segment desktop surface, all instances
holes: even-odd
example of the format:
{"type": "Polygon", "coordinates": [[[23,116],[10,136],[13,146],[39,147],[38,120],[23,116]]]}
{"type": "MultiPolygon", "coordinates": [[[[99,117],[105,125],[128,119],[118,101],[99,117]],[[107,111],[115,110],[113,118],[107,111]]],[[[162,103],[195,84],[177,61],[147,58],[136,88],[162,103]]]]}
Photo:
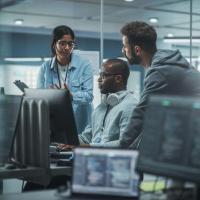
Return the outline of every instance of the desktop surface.
{"type": "MultiPolygon", "coordinates": [[[[62,199],[69,200],[122,200],[122,198],[120,197],[100,196],[94,195],[95,196],[81,195],[64,196],[60,196],[57,191],[58,190],[44,190],[46,191],[29,192],[14,194],[8,194],[0,195],[0,199],[3,200],[42,200],[46,199],[51,200],[64,200],[62,199]]],[[[145,192],[141,192],[140,197],[138,198],[131,198],[131,200],[172,200],[172,196],[171,199],[168,197],[166,193],[163,193],[157,194],[145,192]]],[[[123,197],[123,200],[130,200],[130,198],[123,197]]],[[[194,198],[192,196],[191,198],[187,198],[187,200],[194,200],[194,198]]],[[[175,198],[175,195],[173,199],[179,199],[177,198],[179,197],[175,198]]]]}
{"type": "MultiPolygon", "coordinates": [[[[51,200],[61,200],[65,199],[74,200],[121,200],[122,198],[120,197],[101,196],[93,195],[80,195],[64,196],[66,197],[60,196],[60,194],[56,191],[58,190],[44,190],[46,191],[28,192],[16,194],[10,194],[0,195],[0,199],[3,200],[42,200],[46,199],[51,200]]],[[[123,197],[123,199],[124,200],[130,200],[130,198],[123,197]]],[[[137,198],[132,198],[132,200],[137,200],[137,198]]],[[[149,199],[144,199],[147,200],[151,200],[149,199]]]]}

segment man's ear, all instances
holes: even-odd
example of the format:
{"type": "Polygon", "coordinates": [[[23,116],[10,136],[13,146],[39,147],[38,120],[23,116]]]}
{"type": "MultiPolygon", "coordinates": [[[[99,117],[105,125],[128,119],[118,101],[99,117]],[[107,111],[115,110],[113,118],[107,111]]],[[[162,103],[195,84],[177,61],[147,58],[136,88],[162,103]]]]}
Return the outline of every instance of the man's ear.
{"type": "Polygon", "coordinates": [[[121,83],[122,81],[122,75],[118,74],[120,75],[115,75],[115,79],[116,83],[121,83]]]}
{"type": "Polygon", "coordinates": [[[135,45],[134,50],[135,50],[135,54],[138,56],[140,56],[142,51],[141,47],[137,45],[135,45]]]}

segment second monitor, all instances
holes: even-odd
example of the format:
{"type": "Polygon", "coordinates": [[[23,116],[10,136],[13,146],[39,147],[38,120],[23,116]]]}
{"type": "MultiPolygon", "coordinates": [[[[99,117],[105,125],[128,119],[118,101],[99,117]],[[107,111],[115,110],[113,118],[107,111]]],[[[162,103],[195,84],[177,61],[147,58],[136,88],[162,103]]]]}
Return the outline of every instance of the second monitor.
{"type": "Polygon", "coordinates": [[[199,98],[171,96],[152,96],[149,101],[147,110],[145,114],[145,118],[139,156],[138,158],[137,169],[139,171],[173,178],[177,180],[189,181],[193,182],[200,183],[200,163],[199,159],[200,151],[200,102],[199,98]]]}
{"type": "Polygon", "coordinates": [[[66,143],[64,144],[75,145],[79,145],[78,135],[75,120],[71,103],[71,99],[70,94],[67,90],[62,89],[58,90],[54,89],[25,89],[25,91],[24,95],[27,97],[34,98],[32,99],[38,98],[43,99],[47,101],[49,105],[50,117],[50,128],[51,142],[66,143]]]}

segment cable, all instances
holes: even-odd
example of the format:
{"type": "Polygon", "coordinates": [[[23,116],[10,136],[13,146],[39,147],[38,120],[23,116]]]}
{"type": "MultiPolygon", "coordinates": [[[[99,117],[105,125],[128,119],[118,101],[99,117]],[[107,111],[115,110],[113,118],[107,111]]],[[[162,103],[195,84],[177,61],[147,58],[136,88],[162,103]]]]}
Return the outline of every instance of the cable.
{"type": "Polygon", "coordinates": [[[23,192],[24,187],[25,183],[25,182],[26,181],[22,180],[21,192],[23,192]]]}
{"type": "Polygon", "coordinates": [[[159,176],[156,176],[156,178],[153,184],[152,190],[154,194],[156,192],[156,188],[158,180],[159,180],[159,176]]]}

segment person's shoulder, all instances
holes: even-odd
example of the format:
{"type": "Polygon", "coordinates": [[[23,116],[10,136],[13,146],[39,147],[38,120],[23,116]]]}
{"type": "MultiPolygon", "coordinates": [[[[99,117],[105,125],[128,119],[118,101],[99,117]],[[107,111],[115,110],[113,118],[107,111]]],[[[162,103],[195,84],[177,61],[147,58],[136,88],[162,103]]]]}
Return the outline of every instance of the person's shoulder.
{"type": "Polygon", "coordinates": [[[43,62],[42,66],[45,68],[51,68],[51,65],[53,61],[53,58],[51,58],[43,62]]]}
{"type": "Polygon", "coordinates": [[[81,56],[81,51],[77,50],[72,53],[72,59],[73,57],[74,61],[79,62],[84,62],[89,63],[89,59],[82,55],[81,56]]]}
{"type": "Polygon", "coordinates": [[[123,100],[119,105],[118,110],[123,116],[127,116],[131,115],[131,114],[137,105],[139,101],[137,99],[133,93],[129,93],[123,100]]]}
{"type": "Polygon", "coordinates": [[[86,58],[80,54],[76,51],[72,53],[72,58],[71,65],[82,71],[88,71],[92,73],[92,66],[90,61],[86,58]]]}
{"type": "Polygon", "coordinates": [[[96,112],[107,109],[107,106],[109,106],[105,103],[101,102],[101,103],[97,105],[97,106],[94,110],[94,112],[96,112]]]}
{"type": "Polygon", "coordinates": [[[133,102],[134,104],[138,102],[138,101],[134,92],[135,91],[127,91],[128,94],[127,95],[125,99],[126,101],[132,104],[133,102]]]}
{"type": "Polygon", "coordinates": [[[125,94],[122,94],[126,97],[125,98],[129,99],[127,98],[131,98],[135,97],[135,94],[133,90],[130,90],[128,89],[123,92],[125,94]]]}
{"type": "Polygon", "coordinates": [[[123,93],[120,94],[119,98],[119,102],[118,106],[120,106],[120,107],[127,104],[129,105],[130,104],[135,104],[137,100],[136,99],[134,92],[135,91],[129,90],[124,90],[123,93]]]}
{"type": "Polygon", "coordinates": [[[125,94],[123,94],[124,96],[120,101],[119,107],[120,106],[124,106],[124,104],[127,108],[127,105],[134,105],[138,103],[138,99],[137,101],[135,94],[134,95],[134,91],[130,90],[124,91],[125,94]]]}

